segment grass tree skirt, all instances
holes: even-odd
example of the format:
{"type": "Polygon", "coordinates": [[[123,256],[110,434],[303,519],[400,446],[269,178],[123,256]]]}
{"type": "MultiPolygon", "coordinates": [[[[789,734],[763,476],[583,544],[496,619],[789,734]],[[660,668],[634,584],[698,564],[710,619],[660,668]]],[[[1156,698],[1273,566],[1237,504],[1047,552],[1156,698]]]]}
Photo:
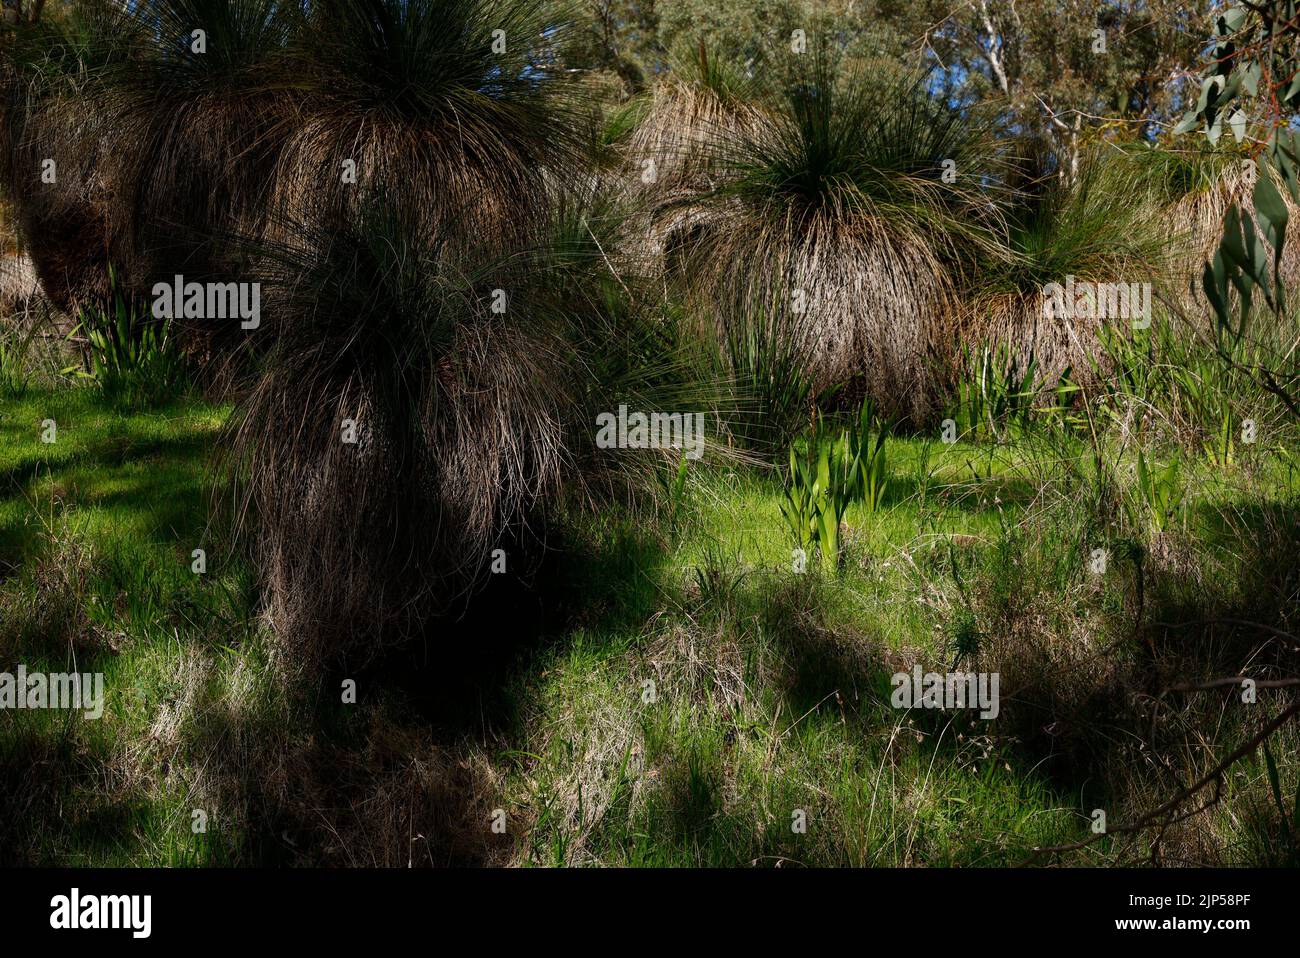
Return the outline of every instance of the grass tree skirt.
{"type": "MultiPolygon", "coordinates": [[[[634,275],[611,277],[599,235],[608,231],[597,197],[577,195],[553,213],[524,250],[503,256],[496,239],[472,249],[459,223],[430,238],[423,226],[393,212],[392,197],[370,203],[344,230],[328,233],[301,224],[286,229],[291,243],[260,245],[254,267],[266,292],[264,342],[246,374],[227,432],[236,504],[264,574],[277,633],[300,661],[364,661],[385,645],[417,637],[434,617],[459,610],[492,573],[494,554],[504,543],[525,543],[543,533],[544,514],[566,498],[580,504],[620,489],[651,491],[657,462],[602,455],[596,445],[597,414],[626,403],[650,411],[706,393],[694,384],[682,346],[664,338],[659,318],[634,298],[634,275]],[[628,363],[628,351],[655,350],[648,366],[628,363]]],[[[509,569],[524,565],[517,553],[509,569]]]]}
{"type": "Polygon", "coordinates": [[[705,225],[692,232],[691,246],[679,251],[681,268],[693,276],[701,315],[708,315],[708,303],[716,308],[717,336],[724,342],[773,336],[788,340],[792,354],[799,357],[814,390],[820,391],[856,380],[892,416],[920,417],[931,408],[935,397],[931,384],[935,348],[943,343],[939,331],[951,308],[951,293],[939,278],[937,256],[922,243],[898,243],[893,237],[875,235],[857,225],[850,229],[831,220],[813,226],[786,224],[769,234],[744,231],[731,224],[705,225]]]}
{"type": "Polygon", "coordinates": [[[296,661],[363,661],[386,644],[411,639],[436,615],[454,613],[490,572],[491,553],[508,529],[518,529],[560,482],[566,438],[561,429],[562,380],[528,368],[544,344],[508,331],[464,324],[445,351],[394,357],[375,343],[358,346],[357,363],[320,373],[310,369],[311,355],[273,354],[269,362],[287,366],[265,373],[242,410],[233,438],[258,532],[254,538],[269,589],[270,609],[278,631],[296,661]],[[288,413],[306,408],[318,411],[310,421],[288,413]]]}

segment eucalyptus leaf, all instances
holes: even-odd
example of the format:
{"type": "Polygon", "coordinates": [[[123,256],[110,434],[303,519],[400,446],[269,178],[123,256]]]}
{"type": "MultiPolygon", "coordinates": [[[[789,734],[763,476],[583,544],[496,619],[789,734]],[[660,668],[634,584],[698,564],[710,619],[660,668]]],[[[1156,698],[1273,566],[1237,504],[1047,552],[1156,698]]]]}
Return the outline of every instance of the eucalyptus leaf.
{"type": "Polygon", "coordinates": [[[1229,118],[1229,125],[1234,137],[1238,142],[1242,142],[1245,136],[1246,120],[1245,113],[1240,109],[1235,109],[1229,118]]]}

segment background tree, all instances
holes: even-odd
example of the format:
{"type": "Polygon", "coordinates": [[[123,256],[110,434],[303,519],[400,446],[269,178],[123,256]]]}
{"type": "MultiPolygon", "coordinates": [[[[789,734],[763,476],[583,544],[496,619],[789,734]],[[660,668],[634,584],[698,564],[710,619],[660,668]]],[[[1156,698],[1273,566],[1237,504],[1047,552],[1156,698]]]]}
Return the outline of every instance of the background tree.
{"type": "Polygon", "coordinates": [[[566,65],[573,69],[586,71],[593,83],[615,99],[642,93],[665,66],[666,53],[660,45],[658,33],[659,19],[656,0],[587,0],[568,14],[573,20],[561,53],[566,65]]]}
{"type": "Polygon", "coordinates": [[[1082,143],[1099,133],[1118,138],[1153,137],[1166,127],[1180,104],[1189,66],[1196,58],[1209,16],[1178,0],[1115,3],[1108,0],[1077,0],[1064,4],[1040,0],[974,0],[954,10],[946,3],[931,2],[920,5],[884,4],[879,15],[918,40],[918,47],[943,71],[949,83],[969,96],[1001,95],[1007,99],[1009,125],[1052,144],[1065,173],[1077,171],[1082,143]]]}
{"type": "MultiPolygon", "coordinates": [[[[1293,202],[1300,203],[1300,136],[1295,126],[1300,102],[1300,16],[1295,0],[1269,0],[1222,5],[1214,10],[1213,34],[1197,100],[1180,122],[1176,132],[1199,130],[1214,145],[1228,132],[1247,148],[1255,172],[1250,211],[1234,204],[1227,213],[1222,240],[1213,261],[1204,268],[1202,287],[1217,318],[1219,332],[1239,343],[1248,333],[1247,325],[1261,303],[1278,320],[1283,319],[1286,299],[1281,267],[1290,210],[1278,186],[1283,184],[1293,202]]],[[[1282,399],[1292,414],[1300,417],[1300,371],[1293,359],[1284,367],[1256,363],[1246,368],[1271,392],[1282,399]]],[[[1295,357],[1295,338],[1286,356],[1295,357]]]]}

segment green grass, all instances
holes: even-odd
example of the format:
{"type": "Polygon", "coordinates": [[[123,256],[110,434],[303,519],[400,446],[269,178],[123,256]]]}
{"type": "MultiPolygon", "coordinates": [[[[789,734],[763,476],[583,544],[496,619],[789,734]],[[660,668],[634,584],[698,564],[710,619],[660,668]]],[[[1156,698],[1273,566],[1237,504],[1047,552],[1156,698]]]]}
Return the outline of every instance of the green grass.
{"type": "MultiPolygon", "coordinates": [[[[1244,449],[1231,470],[1188,456],[1186,512],[1160,536],[1089,507],[1107,497],[1080,441],[1038,434],[1002,447],[947,446],[918,437],[890,440],[891,485],[879,512],[850,508],[839,574],[794,571],[778,473],[693,466],[676,523],[635,524],[614,512],[571,531],[535,589],[551,588],[566,610],[493,666],[465,673],[447,696],[424,687],[448,679],[435,664],[386,664],[304,688],[285,686],[260,610],[253,571],[210,526],[210,454],[227,409],[189,400],[139,414],[114,411],[90,388],[48,387],[0,406],[0,666],[104,672],[107,706],[100,722],[54,711],[0,712],[0,856],[9,861],[88,865],[512,863],[530,865],[1010,865],[1036,846],[1085,838],[1091,808],[1105,807],[1112,822],[1133,818],[1234,743],[1256,718],[1232,712],[1197,743],[1172,736],[1171,769],[1150,767],[1111,740],[1120,729],[1101,708],[1144,652],[1133,636],[1134,617],[1148,623],[1148,641],[1169,639],[1152,669],[1175,662],[1173,640],[1149,623],[1221,613],[1277,621],[1293,583],[1273,552],[1295,526],[1296,476],[1268,444],[1244,449]],[[955,663],[1003,672],[1003,716],[990,723],[966,713],[902,712],[889,706],[890,675],[916,662],[944,671],[955,663]],[[1122,642],[1117,672],[1087,672],[1098,647],[1122,642]],[[1144,543],[1142,610],[1134,606],[1137,562],[1124,559],[1128,539],[1144,543]],[[1107,575],[1090,576],[1086,557],[1097,542],[1114,552],[1107,575]],[[358,704],[341,703],[342,679],[358,681],[358,704]],[[190,571],[192,549],[207,549],[208,573],[190,571]],[[44,419],[58,422],[57,443],[40,442],[44,419]],[[208,814],[207,833],[190,830],[195,808],[208,814]],[[495,808],[506,811],[505,835],[490,830],[495,808]],[[1059,726],[1046,735],[1041,710],[1059,726]]],[[[1187,847],[1211,847],[1222,864],[1281,860],[1263,766],[1239,765],[1227,782],[1225,806],[1173,831],[1187,847]]],[[[1231,669],[1235,638],[1220,637],[1197,678],[1231,669]]],[[[438,641],[501,642],[489,620],[438,641]]],[[[1117,475],[1131,486],[1133,451],[1107,445],[1117,475]]],[[[1129,862],[1108,839],[1076,861],[1129,862]]],[[[1284,783],[1298,778],[1294,747],[1277,746],[1284,783]]]]}
{"type": "Polygon", "coordinates": [[[205,578],[190,572],[190,551],[206,543],[205,455],[225,410],[187,402],[146,414],[127,415],[101,407],[92,388],[35,390],[0,407],[0,566],[0,654],[8,667],[22,661],[30,670],[104,672],[106,707],[99,722],[53,711],[5,713],[0,719],[6,773],[20,776],[22,761],[47,770],[36,793],[42,801],[57,801],[62,810],[30,807],[25,846],[38,859],[78,864],[187,863],[220,858],[217,848],[191,835],[184,790],[156,764],[133,761],[180,683],[188,650],[214,648],[245,624],[246,608],[237,600],[241,571],[215,554],[205,578]],[[41,442],[46,419],[58,424],[54,444],[41,442]]]}

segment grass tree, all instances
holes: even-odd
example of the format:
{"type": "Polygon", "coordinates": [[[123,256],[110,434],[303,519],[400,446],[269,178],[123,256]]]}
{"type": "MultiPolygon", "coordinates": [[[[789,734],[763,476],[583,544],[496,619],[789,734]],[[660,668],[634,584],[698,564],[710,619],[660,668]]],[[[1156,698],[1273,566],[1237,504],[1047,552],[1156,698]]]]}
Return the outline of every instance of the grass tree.
{"type": "Polygon", "coordinates": [[[107,268],[114,239],[109,220],[109,191],[106,173],[107,155],[100,138],[104,130],[104,116],[86,105],[93,100],[98,73],[123,53],[112,37],[113,9],[93,1],[72,5],[63,17],[11,24],[0,30],[0,188],[12,207],[16,229],[47,296],[57,307],[71,311],[78,302],[103,298],[108,292],[107,268]]]}
{"type": "MultiPolygon", "coordinates": [[[[1166,210],[1171,190],[1179,189],[1162,157],[1129,154],[1108,145],[1083,152],[1073,178],[1056,176],[1054,157],[1029,145],[1016,163],[1018,176],[1011,179],[1014,195],[1005,220],[1004,242],[1010,255],[985,260],[963,294],[962,319],[953,332],[968,344],[993,344],[1011,351],[1023,370],[1031,358],[1042,379],[1049,382],[1069,369],[1076,378],[1087,373],[1098,348],[1101,326],[1121,319],[1097,315],[1105,310],[1097,290],[1108,284],[1124,284],[1125,288],[1150,287],[1152,297],[1170,286],[1169,255],[1176,242],[1166,210]],[[1054,285],[1065,288],[1064,298],[1054,302],[1051,316],[1045,311],[1045,295],[1054,285]],[[1074,310],[1078,297],[1095,300],[1095,308],[1074,310]],[[1055,307],[1068,307],[1068,316],[1055,307]]],[[[1125,316],[1139,329],[1147,320],[1125,316]]]]}
{"type": "Polygon", "coordinates": [[[997,250],[990,224],[998,219],[987,176],[996,159],[989,125],[973,113],[955,110],[931,96],[923,82],[912,79],[883,80],[819,47],[794,57],[764,105],[764,120],[724,135],[714,149],[719,175],[715,187],[676,204],[697,214],[677,247],[674,274],[700,313],[714,317],[725,338],[757,320],[782,325],[818,389],[856,378],[892,414],[918,414],[929,400],[929,363],[964,267],[975,251],[997,250]]]}
{"type": "MultiPolygon", "coordinates": [[[[587,141],[563,78],[547,66],[546,49],[557,28],[531,0],[321,0],[304,8],[277,82],[295,106],[294,124],[274,168],[271,229],[250,244],[268,292],[266,350],[232,422],[232,459],[252,510],[250,527],[281,638],[300,653],[367,653],[384,640],[409,636],[468,593],[490,572],[488,558],[572,477],[580,409],[599,385],[582,378],[590,342],[573,307],[574,271],[556,262],[555,223],[577,183],[587,141]]],[[[606,326],[594,342],[615,343],[618,336],[606,326]]]]}
{"type": "Polygon", "coordinates": [[[490,241],[470,251],[454,223],[436,237],[412,233],[405,219],[378,200],[328,233],[303,223],[292,241],[262,250],[261,270],[278,317],[254,378],[228,426],[238,502],[264,576],[276,631],[299,663],[369,655],[386,642],[415,636],[434,616],[452,610],[494,571],[519,572],[538,520],[564,504],[600,502],[615,489],[652,488],[654,458],[595,449],[595,414],[629,402],[634,409],[677,408],[691,396],[688,364],[671,358],[684,352],[657,318],[643,311],[600,254],[592,208],[580,198],[553,215],[549,243],[501,256],[490,241]]]}
{"type": "Polygon", "coordinates": [[[645,95],[632,102],[639,108],[638,121],[628,138],[626,156],[630,170],[646,193],[662,202],[681,191],[694,192],[709,188],[711,176],[716,175],[719,143],[754,129],[762,122],[763,113],[755,98],[755,86],[742,67],[713,53],[701,42],[691,56],[674,57],[671,71],[645,95]]]}
{"type": "Polygon", "coordinates": [[[494,243],[500,252],[531,244],[546,217],[553,190],[575,178],[587,144],[567,79],[550,65],[548,52],[565,25],[551,20],[538,0],[317,0],[305,8],[301,30],[290,51],[285,88],[301,106],[301,115],[274,175],[280,209],[295,222],[339,223],[383,195],[399,200],[393,208],[417,229],[449,238],[459,236],[472,248],[494,243]]]}
{"type": "MultiPolygon", "coordinates": [[[[155,283],[183,273],[187,280],[230,282],[238,278],[239,265],[229,234],[256,235],[265,225],[271,168],[293,116],[292,103],[279,94],[276,82],[298,14],[298,6],[274,0],[144,0],[121,9],[117,40],[130,51],[100,72],[98,106],[107,116],[103,136],[112,157],[112,220],[126,231],[127,258],[119,266],[128,285],[141,295],[155,283]]],[[[215,331],[204,326],[204,337],[215,331]]]]}
{"type": "Polygon", "coordinates": [[[107,301],[110,266],[128,296],[143,300],[155,281],[181,273],[192,279],[234,281],[239,266],[225,237],[255,233],[266,218],[270,163],[293,108],[274,83],[298,10],[275,0],[147,0],[125,5],[105,0],[77,0],[66,17],[20,31],[20,41],[6,54],[9,97],[6,178],[25,215],[19,221],[48,296],[68,311],[87,300],[107,301]],[[48,182],[39,178],[44,155],[57,165],[48,182]]]}

